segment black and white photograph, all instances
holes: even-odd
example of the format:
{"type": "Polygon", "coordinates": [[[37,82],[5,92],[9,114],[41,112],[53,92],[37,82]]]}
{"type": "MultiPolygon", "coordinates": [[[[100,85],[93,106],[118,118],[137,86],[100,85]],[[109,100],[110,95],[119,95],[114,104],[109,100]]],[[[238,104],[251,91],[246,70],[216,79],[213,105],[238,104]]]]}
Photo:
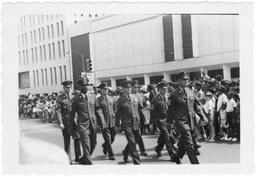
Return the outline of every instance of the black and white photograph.
{"type": "MultiPolygon", "coordinates": [[[[2,162],[6,173],[36,174],[36,169],[50,175],[52,169],[56,174],[64,171],[54,166],[62,167],[69,175],[78,168],[81,173],[89,175],[88,166],[93,167],[95,173],[104,173],[103,168],[109,174],[116,168],[122,173],[132,173],[132,169],[157,173],[169,167],[176,173],[191,173],[201,169],[214,173],[214,168],[227,173],[238,173],[239,169],[248,173],[254,169],[253,159],[254,155],[253,100],[252,35],[252,3],[194,3],[188,4],[179,3],[145,4],[143,9],[143,2],[127,4],[117,3],[62,3],[53,4],[49,3],[5,3],[2,7],[2,77],[3,147],[3,159],[9,159],[2,162]],[[17,172],[10,166],[11,160],[8,158],[14,159],[17,172]],[[10,20],[7,16],[12,13],[10,20]],[[14,148],[15,153],[9,152],[14,148]]],[[[163,173],[171,174],[170,169],[163,173]]]]}

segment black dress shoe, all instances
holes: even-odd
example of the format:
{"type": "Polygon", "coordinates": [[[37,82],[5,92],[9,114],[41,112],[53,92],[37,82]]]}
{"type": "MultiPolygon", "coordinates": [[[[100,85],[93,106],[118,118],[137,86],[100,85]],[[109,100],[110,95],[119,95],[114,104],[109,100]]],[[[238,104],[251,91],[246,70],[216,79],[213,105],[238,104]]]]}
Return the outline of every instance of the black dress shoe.
{"type": "Polygon", "coordinates": [[[107,155],[107,151],[105,146],[106,145],[102,144],[103,150],[104,155],[107,155]]]}
{"type": "Polygon", "coordinates": [[[123,159],[125,163],[128,163],[129,161],[128,157],[123,150],[122,155],[123,153],[123,159]]]}
{"type": "Polygon", "coordinates": [[[143,153],[142,151],[140,155],[143,156],[148,156],[148,154],[144,151],[143,153]]]}
{"type": "Polygon", "coordinates": [[[76,157],[75,160],[75,162],[79,162],[79,157],[76,157]]]}
{"type": "Polygon", "coordinates": [[[110,156],[109,159],[110,160],[116,160],[114,156],[110,156]]]}
{"type": "Polygon", "coordinates": [[[177,155],[174,155],[171,157],[171,161],[177,163],[175,164],[180,164],[181,163],[180,159],[177,155]]]}
{"type": "Polygon", "coordinates": [[[199,148],[198,149],[202,147],[200,144],[195,144],[195,148],[199,148]]]}
{"type": "Polygon", "coordinates": [[[156,154],[157,152],[157,157],[161,157],[162,156],[161,152],[160,152],[155,149],[156,154]]]}
{"type": "Polygon", "coordinates": [[[197,149],[195,149],[196,156],[197,154],[199,157],[200,153],[198,149],[197,149]]]}

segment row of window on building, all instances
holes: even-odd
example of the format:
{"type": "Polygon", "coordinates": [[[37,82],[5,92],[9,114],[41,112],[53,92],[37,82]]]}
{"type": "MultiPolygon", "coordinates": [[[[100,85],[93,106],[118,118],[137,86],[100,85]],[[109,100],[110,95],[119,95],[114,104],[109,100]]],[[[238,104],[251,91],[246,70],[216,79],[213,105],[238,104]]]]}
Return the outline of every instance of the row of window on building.
{"type": "MultiPolygon", "coordinates": [[[[56,23],[56,27],[55,29],[54,24],[48,25],[47,26],[47,40],[52,39],[56,36],[57,37],[64,36],[64,30],[63,21],[61,21],[56,23]]],[[[46,40],[45,27],[40,27],[42,28],[35,29],[30,31],[30,44],[32,45],[37,43],[38,42],[42,42],[46,40]]],[[[19,34],[18,39],[19,47],[23,47],[28,46],[28,37],[27,33],[24,33],[20,35],[19,34]]]]}
{"type": "Polygon", "coordinates": [[[59,66],[59,68],[57,72],[57,67],[53,67],[37,70],[33,70],[33,80],[34,88],[40,87],[55,86],[60,85],[63,81],[67,80],[67,76],[66,65],[62,65],[64,66],[59,66]],[[57,73],[58,71],[59,73],[59,74],[57,73]],[[58,79],[59,76],[59,81],[58,79]],[[49,75],[49,79],[48,77],[49,75]],[[41,79],[41,83],[40,81],[41,79]]]}
{"type": "MultiPolygon", "coordinates": [[[[56,53],[55,42],[51,42],[53,43],[48,43],[48,45],[44,45],[37,47],[31,48],[31,60],[32,64],[37,63],[40,61],[42,62],[45,61],[49,60],[56,59],[56,53]],[[46,51],[47,50],[49,51],[46,51]]],[[[27,48],[26,50],[20,51],[19,52],[19,65],[28,65],[29,63],[29,52],[27,48]]],[[[65,41],[63,40],[59,41],[57,41],[58,49],[58,57],[60,58],[65,57],[65,41]]]]}
{"type": "MultiPolygon", "coordinates": [[[[54,15],[52,14],[48,14],[46,15],[32,15],[24,16],[20,18],[20,21],[19,25],[21,30],[24,30],[28,28],[29,26],[30,28],[34,26],[43,24],[47,22],[49,22],[54,19],[54,15]]],[[[56,19],[61,18],[64,16],[62,15],[56,14],[55,17],[56,19]]]]}

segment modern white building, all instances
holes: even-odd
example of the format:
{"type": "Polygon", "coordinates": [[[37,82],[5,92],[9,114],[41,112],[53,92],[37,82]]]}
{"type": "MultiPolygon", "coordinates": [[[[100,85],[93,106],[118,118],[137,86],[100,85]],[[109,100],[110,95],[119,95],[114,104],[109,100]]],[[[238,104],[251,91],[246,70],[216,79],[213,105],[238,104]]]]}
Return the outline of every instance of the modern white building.
{"type": "Polygon", "coordinates": [[[168,80],[173,79],[176,74],[183,70],[190,72],[192,78],[200,76],[203,70],[211,76],[218,74],[223,75],[224,79],[230,80],[239,78],[239,56],[238,15],[217,15],[193,15],[187,14],[177,15],[166,14],[160,15],[135,15],[130,14],[128,15],[107,15],[103,17],[92,20],[91,22],[83,21],[73,25],[69,29],[71,38],[78,37],[84,34],[88,34],[90,41],[90,57],[93,63],[93,70],[95,74],[96,83],[98,84],[103,81],[110,83],[114,89],[124,79],[137,79],[142,84],[155,83],[163,79],[168,80]]]}
{"type": "Polygon", "coordinates": [[[19,49],[18,53],[19,57],[19,94],[21,95],[30,93],[33,94],[50,94],[53,92],[58,92],[62,89],[61,82],[65,80],[70,80],[71,76],[70,67],[70,59],[68,51],[68,35],[67,31],[66,22],[64,16],[59,14],[42,15],[38,14],[38,15],[32,14],[34,15],[27,15],[20,17],[18,25],[18,37],[19,49]]]}

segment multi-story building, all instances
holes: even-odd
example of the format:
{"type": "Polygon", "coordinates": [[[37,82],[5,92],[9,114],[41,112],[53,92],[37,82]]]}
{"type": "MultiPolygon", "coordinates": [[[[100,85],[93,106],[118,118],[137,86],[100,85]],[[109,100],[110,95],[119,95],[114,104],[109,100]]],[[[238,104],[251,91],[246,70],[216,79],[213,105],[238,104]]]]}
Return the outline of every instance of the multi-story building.
{"type": "Polygon", "coordinates": [[[57,92],[62,89],[61,82],[71,78],[70,65],[70,59],[68,49],[68,35],[67,31],[66,22],[64,16],[59,14],[41,15],[26,15],[19,18],[18,33],[18,39],[19,49],[18,53],[19,57],[19,94],[21,95],[30,93],[33,94],[49,94],[53,92],[57,92]]]}
{"type": "MultiPolygon", "coordinates": [[[[174,79],[176,74],[183,70],[190,72],[191,79],[197,78],[204,72],[211,76],[218,74],[222,75],[226,80],[239,79],[239,56],[238,15],[220,15],[216,14],[212,15],[203,15],[177,14],[173,15],[169,14],[145,15],[140,14],[136,15],[108,15],[89,21],[82,21],[70,27],[71,46],[72,50],[78,49],[92,60],[96,83],[98,84],[103,81],[108,83],[114,88],[119,85],[123,79],[137,79],[142,84],[157,83],[163,79],[168,80],[174,79]],[[80,43],[87,43],[81,48],[78,44],[80,43]],[[74,45],[71,44],[73,39],[74,45]]],[[[72,55],[73,71],[81,60],[76,59],[76,61],[72,55]]],[[[79,56],[74,57],[79,59],[79,56]]]]}

